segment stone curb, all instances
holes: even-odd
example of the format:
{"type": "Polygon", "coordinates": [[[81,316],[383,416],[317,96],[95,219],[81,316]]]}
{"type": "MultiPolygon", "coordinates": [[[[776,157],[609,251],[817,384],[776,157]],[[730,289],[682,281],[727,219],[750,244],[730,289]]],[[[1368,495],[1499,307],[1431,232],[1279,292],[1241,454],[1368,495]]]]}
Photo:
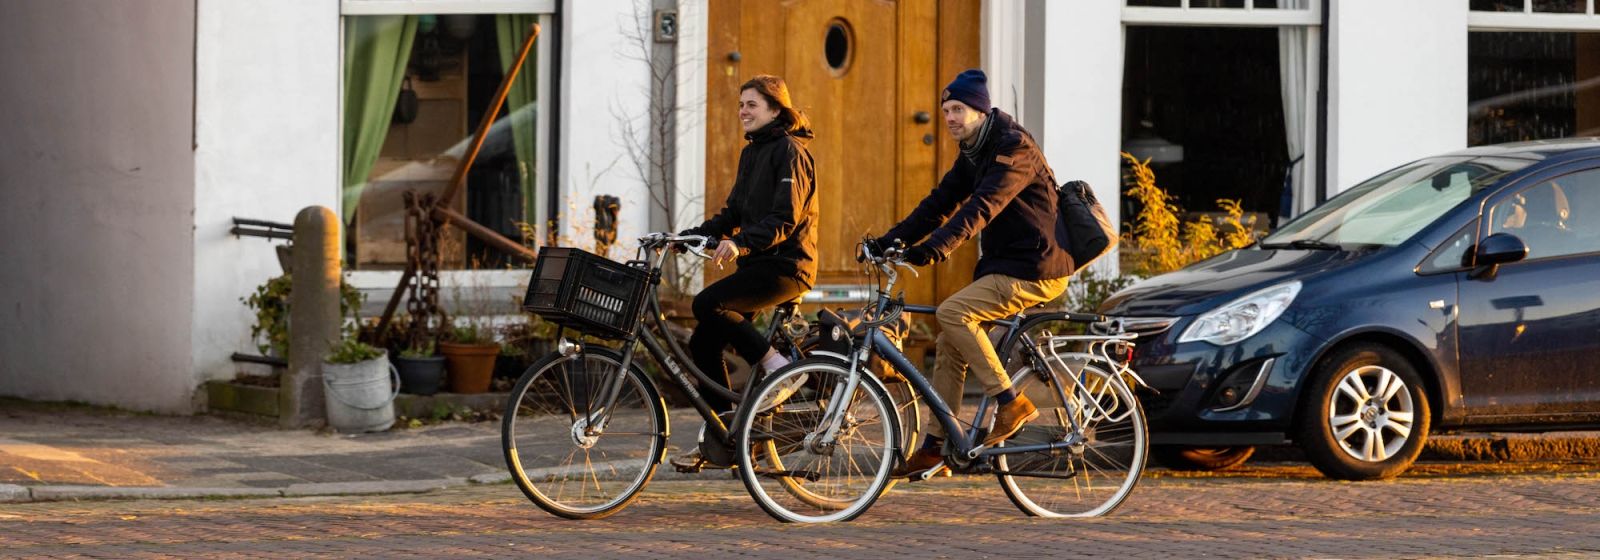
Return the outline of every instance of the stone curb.
{"type": "Polygon", "coordinates": [[[70,485],[27,487],[15,485],[0,484],[0,503],[133,499],[208,499],[253,498],[422,493],[467,484],[469,480],[460,478],[427,480],[346,482],[334,483],[302,483],[280,488],[190,487],[114,487],[70,485]]]}
{"type": "MultiPolygon", "coordinates": [[[[1419,461],[1511,462],[1525,462],[1558,460],[1579,460],[1600,461],[1600,432],[1590,431],[1572,432],[1512,433],[1493,432],[1483,433],[1437,435],[1430,436],[1418,458],[1419,461]]],[[[1306,461],[1305,457],[1299,448],[1292,446],[1260,446],[1251,461],[1306,461]]]]}
{"type": "Polygon", "coordinates": [[[1493,433],[1465,435],[1449,435],[1430,438],[1421,457],[1425,460],[1462,461],[1511,461],[1515,462],[1549,460],[1600,460],[1600,432],[1567,432],[1563,433],[1493,433]]]}
{"type": "Polygon", "coordinates": [[[17,485],[5,484],[0,484],[0,503],[28,501],[31,499],[31,494],[27,487],[17,485]]]}

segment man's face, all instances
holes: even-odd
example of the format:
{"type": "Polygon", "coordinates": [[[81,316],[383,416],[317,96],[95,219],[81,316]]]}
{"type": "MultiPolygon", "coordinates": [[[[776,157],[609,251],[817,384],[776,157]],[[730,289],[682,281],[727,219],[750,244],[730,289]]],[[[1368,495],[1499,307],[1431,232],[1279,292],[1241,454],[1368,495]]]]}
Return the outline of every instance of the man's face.
{"type": "Polygon", "coordinates": [[[949,100],[942,103],[942,109],[946,126],[953,138],[961,142],[966,142],[976,134],[986,116],[960,101],[949,100]]]}

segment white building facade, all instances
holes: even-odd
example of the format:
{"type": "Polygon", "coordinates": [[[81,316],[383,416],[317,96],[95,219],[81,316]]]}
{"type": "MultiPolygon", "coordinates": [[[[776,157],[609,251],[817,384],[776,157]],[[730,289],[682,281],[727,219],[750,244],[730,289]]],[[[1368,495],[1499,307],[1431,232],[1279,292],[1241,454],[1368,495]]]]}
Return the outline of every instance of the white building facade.
{"type": "MultiPolygon", "coordinates": [[[[618,198],[616,257],[632,254],[628,240],[659,225],[662,211],[687,224],[701,218],[707,135],[704,108],[710,11],[705,0],[279,0],[146,0],[122,3],[56,2],[3,4],[0,18],[37,22],[0,37],[0,185],[0,396],[80,401],[162,412],[191,413],[201,383],[235,376],[234,352],[255,352],[244,297],[281,270],[271,242],[230,234],[235,217],[288,222],[304,206],[324,205],[350,220],[345,249],[351,283],[377,294],[397,281],[398,192],[436,189],[448,179],[527,26],[537,22],[543,30],[509,103],[514,117],[487,145],[473,184],[490,185],[461,202],[489,226],[540,244],[551,241],[593,247],[595,196],[618,198]],[[665,162],[650,166],[652,97],[677,99],[665,162]],[[352,91],[401,83],[416,94],[415,110],[384,111],[352,91]],[[652,49],[666,49],[675,72],[664,83],[651,73],[652,49]],[[670,200],[658,200],[648,185],[665,171],[678,187],[670,200]]],[[[996,106],[1016,115],[1036,134],[1059,178],[1087,179],[1120,222],[1123,150],[1160,157],[1195,198],[1236,196],[1293,215],[1396,164],[1494,139],[1575,135],[1590,130],[1588,51],[1600,21],[1585,0],[1554,14],[1540,3],[1470,0],[983,0],[980,48],[996,106]],[[1572,71],[1557,63],[1538,87],[1507,86],[1551,107],[1510,120],[1505,95],[1476,86],[1514,55],[1576,61],[1572,71]],[[1219,60],[1264,60],[1235,70],[1240,100],[1195,90],[1194,80],[1163,75],[1175,52],[1203,51],[1214,45],[1219,60]],[[1268,123],[1235,135],[1254,139],[1232,148],[1243,160],[1217,154],[1209,134],[1244,121],[1268,123]],[[1255,187],[1217,174],[1240,161],[1261,161],[1255,187]],[[1191,118],[1218,106],[1248,117],[1212,126],[1191,118]],[[1558,89],[1563,101],[1549,101],[1540,88],[1558,89]],[[1571,113],[1573,124],[1549,125],[1554,118],[1571,113]]],[[[514,291],[519,272],[471,272],[514,291]]],[[[471,268],[475,247],[465,239],[456,268],[471,268]]]]}

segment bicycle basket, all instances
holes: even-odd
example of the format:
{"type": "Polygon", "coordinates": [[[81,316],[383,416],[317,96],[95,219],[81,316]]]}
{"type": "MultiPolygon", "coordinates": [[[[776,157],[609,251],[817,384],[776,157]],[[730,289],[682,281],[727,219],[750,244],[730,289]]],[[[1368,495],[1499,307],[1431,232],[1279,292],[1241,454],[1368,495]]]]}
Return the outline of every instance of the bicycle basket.
{"type": "Polygon", "coordinates": [[[624,338],[632,334],[639,320],[646,293],[648,275],[646,271],[610,260],[576,248],[548,247],[541,250],[523,302],[524,309],[559,325],[604,338],[624,338]]]}

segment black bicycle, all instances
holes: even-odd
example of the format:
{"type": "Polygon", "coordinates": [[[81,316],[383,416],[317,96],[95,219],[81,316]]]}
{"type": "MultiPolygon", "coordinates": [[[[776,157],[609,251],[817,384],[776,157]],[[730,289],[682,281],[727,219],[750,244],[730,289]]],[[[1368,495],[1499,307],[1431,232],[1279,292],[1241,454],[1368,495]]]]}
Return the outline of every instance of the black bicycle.
{"type": "MultiPolygon", "coordinates": [[[[732,392],[697,369],[670,331],[660,305],[658,287],[663,265],[674,248],[710,259],[704,251],[710,238],[653,233],[641,238],[636,260],[623,264],[570,248],[548,248],[541,252],[524,306],[563,326],[556,349],[525,371],[510,393],[502,421],[502,449],[513,480],[530,500],[553,515],[574,519],[595,519],[617,513],[637,497],[665,456],[670,421],[660,392],[635,355],[641,345],[666,377],[673,379],[705,422],[699,447],[704,458],[720,465],[733,465],[736,461],[726,423],[709,406],[701,393],[709,391],[737,404],[747,401],[748,391],[759,383],[761,371],[755,367],[744,394],[732,392]],[[569,330],[581,333],[568,339],[569,330]]],[[[814,330],[797,310],[799,300],[777,306],[766,328],[772,346],[797,361],[814,330]]],[[[793,491],[804,493],[804,480],[788,480],[793,491]]]]}

